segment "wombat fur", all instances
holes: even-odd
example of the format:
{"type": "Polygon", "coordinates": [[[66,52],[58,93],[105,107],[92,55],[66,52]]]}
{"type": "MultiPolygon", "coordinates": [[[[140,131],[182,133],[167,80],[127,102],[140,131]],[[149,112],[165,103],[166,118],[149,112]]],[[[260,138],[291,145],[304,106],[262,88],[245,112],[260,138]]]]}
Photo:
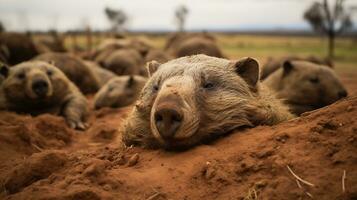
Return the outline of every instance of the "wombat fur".
{"type": "Polygon", "coordinates": [[[284,62],[289,60],[291,61],[296,60],[309,61],[313,63],[324,65],[331,67],[333,67],[333,64],[331,60],[327,59],[322,59],[315,56],[302,57],[294,56],[286,56],[288,57],[276,58],[269,58],[265,64],[263,66],[261,72],[261,80],[263,80],[269,76],[271,74],[282,66],[284,62]]]}
{"type": "Polygon", "coordinates": [[[147,80],[147,78],[135,75],[120,76],[112,79],[97,92],[94,99],[94,105],[95,109],[99,109],[103,107],[114,107],[112,108],[128,106],[136,101],[141,91],[147,80]]]}
{"type": "Polygon", "coordinates": [[[107,57],[102,65],[104,68],[109,70],[113,72],[118,75],[135,75],[140,73],[140,69],[143,68],[144,62],[143,58],[137,50],[133,49],[120,49],[113,52],[107,57]]]}
{"type": "Polygon", "coordinates": [[[269,76],[262,82],[267,86],[274,90],[277,94],[277,97],[285,100],[285,102],[289,107],[292,113],[299,115],[304,112],[314,110],[330,104],[338,100],[339,99],[347,96],[347,92],[335,73],[331,68],[306,61],[284,61],[283,66],[269,76]]]}
{"type": "Polygon", "coordinates": [[[48,62],[52,62],[57,67],[73,82],[77,85],[84,94],[94,93],[98,91],[100,87],[100,81],[96,74],[85,64],[83,60],[76,56],[66,53],[46,53],[38,56],[33,59],[36,60],[40,60],[48,62]]]}
{"type": "Polygon", "coordinates": [[[7,59],[7,63],[11,65],[14,65],[24,61],[26,61],[30,59],[39,54],[39,53],[31,37],[25,34],[18,33],[14,33],[2,32],[4,33],[0,33],[0,46],[3,46],[7,48],[9,57],[7,59]]]}
{"type": "Polygon", "coordinates": [[[192,34],[184,33],[178,33],[169,38],[169,39],[166,45],[166,49],[175,57],[180,57],[192,55],[203,54],[210,56],[222,58],[224,57],[221,51],[217,45],[213,37],[213,36],[210,35],[206,33],[200,33],[202,34],[196,33],[192,34]]]}
{"type": "Polygon", "coordinates": [[[117,75],[110,71],[101,67],[101,66],[96,63],[92,61],[84,61],[84,62],[93,72],[98,78],[99,82],[100,88],[104,86],[107,82],[113,78],[117,77],[117,75]]]}
{"type": "Polygon", "coordinates": [[[23,113],[28,113],[34,115],[45,113],[49,113],[63,115],[68,124],[71,128],[84,129],[85,125],[84,122],[88,113],[88,104],[86,99],[77,88],[62,72],[54,66],[46,62],[40,61],[30,61],[21,63],[10,68],[6,67],[1,67],[0,72],[5,78],[0,87],[0,110],[8,110],[23,113]]]}
{"type": "Polygon", "coordinates": [[[259,66],[256,60],[249,58],[234,61],[202,55],[195,55],[172,60],[164,64],[153,62],[148,64],[148,74],[151,76],[143,89],[135,107],[120,129],[122,133],[122,139],[126,145],[138,145],[151,148],[160,147],[171,149],[186,148],[227,133],[237,128],[246,127],[253,127],[259,125],[272,125],[294,117],[288,110],[269,90],[259,83],[259,66]]]}

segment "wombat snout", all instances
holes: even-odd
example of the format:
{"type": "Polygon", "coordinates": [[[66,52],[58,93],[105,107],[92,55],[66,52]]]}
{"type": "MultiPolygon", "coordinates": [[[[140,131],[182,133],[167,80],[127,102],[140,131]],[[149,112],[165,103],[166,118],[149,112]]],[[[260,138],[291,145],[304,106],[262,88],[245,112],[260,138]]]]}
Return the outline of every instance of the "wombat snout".
{"type": "Polygon", "coordinates": [[[170,107],[163,107],[158,109],[157,109],[154,115],[155,125],[157,129],[160,134],[164,139],[168,139],[173,138],[175,134],[181,125],[183,117],[183,116],[178,108],[170,107]]]}
{"type": "Polygon", "coordinates": [[[42,97],[46,96],[46,95],[48,91],[48,83],[44,80],[37,80],[32,83],[32,88],[36,95],[40,96],[38,97],[42,97]]]}

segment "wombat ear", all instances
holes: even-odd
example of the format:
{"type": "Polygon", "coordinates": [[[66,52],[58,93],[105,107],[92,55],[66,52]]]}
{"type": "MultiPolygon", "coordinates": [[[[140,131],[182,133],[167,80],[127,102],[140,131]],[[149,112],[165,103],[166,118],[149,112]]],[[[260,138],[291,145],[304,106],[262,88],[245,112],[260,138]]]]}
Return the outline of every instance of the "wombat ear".
{"type": "Polygon", "coordinates": [[[255,59],[248,57],[235,62],[235,69],[236,73],[242,77],[250,86],[255,86],[259,79],[259,66],[258,62],[255,59]]]}
{"type": "Polygon", "coordinates": [[[9,73],[9,69],[10,70],[8,66],[6,65],[2,65],[0,62],[0,73],[2,76],[7,77],[9,73]]]}
{"type": "Polygon", "coordinates": [[[133,85],[135,81],[134,76],[130,75],[130,76],[127,82],[127,86],[129,89],[132,85],[133,87],[133,85]]]}
{"type": "Polygon", "coordinates": [[[55,61],[51,60],[47,62],[50,63],[48,64],[55,65],[55,61]]]}
{"type": "Polygon", "coordinates": [[[291,61],[289,60],[287,60],[283,62],[283,77],[290,73],[291,71],[291,69],[292,71],[294,67],[291,61]]]}
{"type": "Polygon", "coordinates": [[[157,70],[161,64],[161,63],[158,62],[154,60],[149,62],[148,62],[146,66],[148,75],[150,77],[153,75],[156,70],[157,72],[157,70]]]}

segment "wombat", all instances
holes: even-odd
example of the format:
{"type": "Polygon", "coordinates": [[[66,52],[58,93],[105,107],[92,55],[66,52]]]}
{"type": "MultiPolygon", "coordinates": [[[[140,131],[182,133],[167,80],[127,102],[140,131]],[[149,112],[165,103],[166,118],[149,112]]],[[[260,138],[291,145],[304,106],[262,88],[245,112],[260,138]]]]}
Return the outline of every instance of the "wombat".
{"type": "Polygon", "coordinates": [[[73,82],[77,85],[84,94],[94,93],[98,91],[100,87],[100,81],[96,74],[86,65],[82,59],[73,55],[66,53],[46,53],[38,56],[33,59],[38,60],[44,61],[51,62],[58,68],[73,82]]]}
{"type": "Polygon", "coordinates": [[[212,56],[222,58],[224,57],[221,51],[217,45],[213,37],[213,36],[208,35],[207,33],[197,34],[192,34],[180,33],[175,35],[170,38],[169,39],[167,43],[166,48],[172,55],[176,57],[180,57],[192,55],[203,54],[210,56],[212,56]]]}
{"type": "Polygon", "coordinates": [[[99,82],[100,88],[104,86],[107,82],[113,78],[118,77],[114,73],[108,70],[103,68],[96,63],[92,61],[84,61],[84,62],[94,73],[98,78],[99,82]]]}
{"type": "Polygon", "coordinates": [[[14,65],[24,61],[26,61],[30,59],[39,54],[39,53],[31,37],[25,34],[17,33],[12,33],[2,32],[4,33],[0,33],[0,46],[3,46],[7,48],[9,56],[7,59],[7,63],[11,65],[14,65]]]}
{"type": "Polygon", "coordinates": [[[61,71],[51,64],[41,61],[30,61],[21,63],[10,68],[4,66],[0,68],[0,73],[6,78],[0,86],[0,110],[8,110],[23,113],[28,113],[34,115],[45,113],[60,114],[64,116],[68,124],[72,128],[81,129],[85,129],[84,121],[88,113],[88,104],[86,99],[77,88],[61,71]]]}
{"type": "Polygon", "coordinates": [[[110,54],[106,59],[102,65],[105,68],[113,72],[118,75],[135,75],[140,73],[140,68],[143,68],[144,62],[143,58],[137,50],[133,49],[119,49],[110,54]]]}
{"type": "Polygon", "coordinates": [[[139,95],[141,90],[145,84],[147,80],[147,78],[139,76],[128,75],[126,76],[120,76],[112,79],[97,92],[94,99],[94,105],[95,109],[99,109],[103,107],[122,107],[127,106],[135,102],[139,95]]]}
{"type": "Polygon", "coordinates": [[[282,67],[273,73],[263,81],[264,84],[277,92],[277,97],[285,100],[285,102],[293,113],[300,115],[301,113],[317,109],[330,104],[342,98],[347,96],[346,90],[334,72],[331,68],[306,61],[285,61],[282,67]]]}
{"type": "Polygon", "coordinates": [[[227,133],[237,128],[246,127],[253,127],[259,125],[272,125],[284,121],[293,117],[285,106],[266,88],[259,84],[259,66],[257,60],[250,58],[244,58],[238,61],[234,61],[202,55],[195,55],[172,60],[164,64],[153,62],[148,64],[148,73],[151,77],[145,85],[135,106],[121,128],[123,142],[127,145],[139,145],[151,148],[161,147],[171,149],[186,148],[227,133]]]}
{"type": "Polygon", "coordinates": [[[269,58],[265,64],[263,65],[261,73],[261,80],[263,80],[269,76],[271,74],[280,68],[285,61],[290,60],[290,61],[295,60],[309,61],[313,63],[324,65],[331,67],[333,67],[333,63],[328,59],[323,59],[313,56],[304,57],[292,56],[286,56],[288,57],[276,58],[269,58]]]}
{"type": "Polygon", "coordinates": [[[163,51],[158,49],[150,49],[146,55],[145,57],[145,61],[148,62],[155,60],[156,61],[162,63],[166,62],[172,59],[171,56],[170,56],[163,51]]]}

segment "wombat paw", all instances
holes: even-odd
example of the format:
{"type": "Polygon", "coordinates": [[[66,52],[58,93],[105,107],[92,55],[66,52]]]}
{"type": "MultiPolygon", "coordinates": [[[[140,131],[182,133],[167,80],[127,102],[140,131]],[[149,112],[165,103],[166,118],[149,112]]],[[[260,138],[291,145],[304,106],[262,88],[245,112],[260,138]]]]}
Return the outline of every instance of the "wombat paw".
{"type": "Polygon", "coordinates": [[[67,122],[70,128],[80,130],[84,130],[89,126],[81,121],[68,120],[67,122]]]}

